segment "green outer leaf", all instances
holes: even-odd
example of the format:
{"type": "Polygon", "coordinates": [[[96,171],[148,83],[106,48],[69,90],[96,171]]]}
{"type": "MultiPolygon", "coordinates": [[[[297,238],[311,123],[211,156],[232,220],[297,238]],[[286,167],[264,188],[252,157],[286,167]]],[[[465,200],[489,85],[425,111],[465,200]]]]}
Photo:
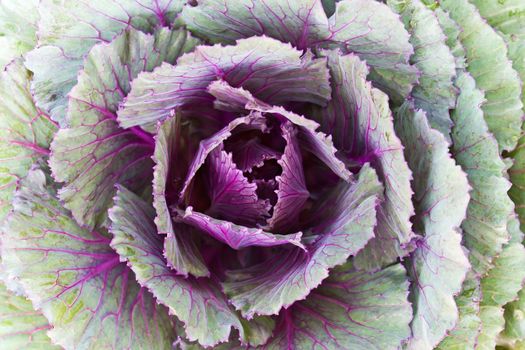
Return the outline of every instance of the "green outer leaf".
{"type": "Polygon", "coordinates": [[[341,349],[364,350],[374,349],[389,350],[399,349],[401,342],[410,335],[411,307],[407,300],[408,286],[405,269],[399,263],[374,273],[358,271],[349,263],[330,271],[330,276],[322,285],[311,293],[305,301],[300,301],[293,305],[291,309],[282,311],[282,322],[277,332],[269,343],[261,348],[265,350],[298,349],[314,349],[337,350],[341,349]]]}
{"type": "Polygon", "coordinates": [[[135,273],[137,281],[149,289],[160,303],[166,305],[173,314],[184,323],[186,333],[190,341],[197,341],[204,346],[213,346],[229,339],[231,328],[237,329],[243,342],[258,345],[265,342],[270,334],[269,328],[273,327],[273,323],[268,323],[266,328],[251,327],[247,322],[241,319],[228,303],[214,279],[187,277],[179,276],[167,266],[162,254],[162,241],[161,236],[157,234],[154,222],[155,213],[153,207],[125,188],[121,186],[115,198],[115,206],[109,210],[112,223],[111,230],[113,237],[111,245],[128,264],[135,273]]]}
{"type": "Polygon", "coordinates": [[[3,0],[0,4],[0,47],[3,47],[0,51],[0,69],[3,69],[9,62],[33,48],[36,44],[37,36],[36,38],[37,23],[39,16],[37,8],[39,0],[3,0]]]}
{"type": "Polygon", "coordinates": [[[320,0],[300,0],[288,1],[284,3],[280,0],[199,0],[196,6],[186,6],[183,11],[181,17],[190,31],[205,38],[214,43],[233,43],[238,39],[264,35],[274,38],[282,42],[288,42],[299,49],[305,49],[329,35],[328,28],[328,20],[320,0]]]}
{"type": "Polygon", "coordinates": [[[371,86],[366,80],[368,70],[364,62],[354,55],[340,56],[336,51],[327,52],[328,64],[331,72],[333,96],[327,108],[318,114],[321,118],[322,130],[333,137],[335,146],[346,156],[361,163],[369,161],[376,170],[379,178],[385,185],[384,202],[378,207],[378,224],[375,230],[375,236],[356,257],[355,264],[358,268],[376,269],[391,263],[407,254],[403,246],[407,244],[413,236],[409,219],[413,215],[414,209],[411,199],[412,193],[410,186],[411,174],[403,154],[403,146],[395,134],[394,127],[387,96],[371,86]]]}
{"type": "MultiPolygon", "coordinates": [[[[484,18],[494,27],[499,30],[508,47],[508,55],[512,62],[513,68],[519,73],[522,84],[521,98],[524,105],[525,103],[525,92],[523,83],[525,82],[525,2],[517,0],[495,1],[473,1],[484,18]]],[[[511,197],[516,204],[516,210],[519,214],[522,225],[522,230],[525,229],[525,189],[525,156],[524,151],[525,137],[522,137],[515,151],[511,155],[514,160],[514,164],[509,172],[513,187],[510,192],[511,197]]],[[[522,125],[522,133],[525,129],[525,125],[522,125]]]]}
{"type": "Polygon", "coordinates": [[[336,9],[334,15],[329,19],[330,25],[330,35],[322,45],[331,48],[339,48],[345,53],[355,53],[372,68],[369,78],[383,91],[387,93],[395,102],[401,104],[405,97],[409,95],[413,86],[417,81],[417,69],[409,64],[409,59],[415,50],[409,42],[410,35],[405,29],[399,17],[386,5],[373,0],[344,0],[336,3],[336,9]]]}
{"type": "Polygon", "coordinates": [[[454,57],[446,44],[446,37],[434,12],[428,8],[419,0],[388,0],[388,5],[400,14],[406,28],[410,35],[410,42],[415,50],[410,61],[420,71],[419,82],[413,89],[411,94],[414,100],[415,107],[425,111],[431,126],[441,132],[450,142],[450,134],[452,123],[448,111],[454,107],[457,93],[453,85],[453,80],[456,74],[454,57]]]}
{"type": "Polygon", "coordinates": [[[458,318],[458,311],[453,297],[460,292],[462,283],[470,267],[466,254],[461,244],[461,235],[459,227],[465,216],[469,199],[469,187],[466,176],[448,153],[448,144],[442,134],[429,126],[424,111],[413,111],[413,106],[406,102],[399,111],[396,122],[396,131],[405,147],[405,156],[414,176],[413,180],[414,198],[416,209],[414,228],[424,235],[416,244],[416,248],[407,264],[407,269],[412,279],[411,294],[414,310],[414,318],[411,325],[413,337],[408,341],[407,348],[416,350],[432,349],[442,340],[448,330],[454,327],[458,318]]]}
{"type": "Polygon", "coordinates": [[[525,289],[523,289],[518,293],[518,297],[514,302],[508,303],[505,307],[504,315],[505,321],[505,328],[503,332],[503,336],[507,339],[513,342],[517,340],[525,339],[525,289]]]}
{"type": "Polygon", "coordinates": [[[461,92],[456,107],[451,116],[455,124],[452,134],[453,145],[452,152],[457,162],[467,174],[469,182],[473,189],[465,220],[462,225],[464,235],[463,242],[469,251],[469,259],[475,271],[482,276],[491,268],[492,259],[500,253],[504,244],[508,242],[507,222],[514,212],[514,206],[507,193],[510,187],[510,183],[506,177],[506,165],[499,155],[498,144],[490,132],[483,118],[483,112],[480,107],[485,99],[483,93],[477,89],[473,78],[467,73],[460,73],[455,84],[461,92]]]}
{"type": "Polygon", "coordinates": [[[450,18],[449,14],[444,11],[440,8],[437,8],[434,12],[443,31],[446,37],[446,44],[450,49],[455,59],[455,64],[457,70],[466,68],[465,50],[459,39],[461,29],[457,23],[450,18]]]}
{"type": "Polygon", "coordinates": [[[504,318],[504,311],[501,307],[495,306],[482,306],[480,309],[480,313],[479,315],[482,322],[482,329],[478,337],[475,349],[478,350],[491,350],[496,348],[497,342],[497,338],[500,332],[504,330],[505,321],[504,318]]]}
{"type": "Polygon", "coordinates": [[[490,25],[496,28],[505,34],[512,33],[525,33],[525,28],[522,24],[525,19],[525,3],[520,0],[472,0],[471,2],[477,7],[483,17],[486,18],[490,25]]]}
{"type": "MultiPolygon", "coordinates": [[[[465,310],[461,307],[465,293],[473,288],[467,284],[475,283],[470,279],[479,279],[493,267],[493,260],[498,261],[503,245],[509,241],[508,226],[508,218],[513,215],[513,204],[507,194],[510,185],[505,176],[506,165],[500,157],[497,142],[489,131],[483,118],[483,112],[480,107],[485,99],[483,93],[476,88],[473,78],[465,71],[458,75],[456,84],[460,91],[456,110],[451,114],[455,124],[452,134],[453,146],[452,151],[458,164],[467,172],[469,181],[473,188],[471,194],[472,198],[467,210],[467,216],[462,225],[464,232],[464,243],[469,250],[469,259],[478,275],[468,277],[464,284],[462,293],[456,300],[460,308],[460,319],[458,325],[440,345],[440,349],[473,349],[478,342],[481,348],[490,348],[494,346],[494,337],[502,328],[501,310],[497,308],[482,306],[480,315],[473,315],[472,308],[465,310]],[[480,337],[481,325],[485,330],[480,337]]],[[[475,295],[472,299],[478,299],[475,295]]]]}
{"type": "Polygon", "coordinates": [[[0,73],[0,195],[0,223],[11,208],[12,197],[19,180],[25,176],[34,162],[47,157],[49,145],[56,130],[55,124],[44,114],[35,107],[29,88],[31,76],[18,58],[7,66],[5,70],[0,73]]]}
{"type": "Polygon", "coordinates": [[[145,34],[133,29],[124,32],[109,44],[101,44],[94,47],[86,59],[83,71],[79,74],[78,83],[69,94],[68,119],[70,126],[59,131],[53,141],[50,163],[55,180],[66,184],[59,192],[60,197],[79,223],[91,228],[103,226],[107,218],[107,209],[111,206],[115,183],[119,182],[136,190],[142,190],[150,184],[153,164],[150,158],[153,152],[154,143],[153,138],[142,130],[121,129],[116,120],[116,111],[119,104],[130,89],[131,80],[142,71],[151,71],[164,61],[173,62],[182,54],[195,46],[196,42],[183,28],[171,31],[165,28],[157,30],[154,35],[145,34]]]}
{"type": "Polygon", "coordinates": [[[190,274],[197,277],[209,276],[209,272],[204,262],[203,258],[194,242],[191,231],[181,225],[174,226],[166,197],[166,189],[168,178],[179,178],[182,182],[183,176],[181,168],[185,163],[177,158],[184,155],[188,146],[184,143],[189,139],[183,133],[189,131],[182,126],[180,115],[176,114],[159,124],[155,141],[155,149],[153,159],[155,163],[153,179],[153,203],[156,213],[155,222],[158,232],[166,235],[164,242],[164,255],[169,266],[181,274],[186,276],[190,274]]]}
{"type": "Polygon", "coordinates": [[[522,287],[525,276],[525,249],[520,242],[512,242],[505,246],[497,259],[494,260],[494,268],[489,273],[481,282],[483,299],[481,303],[480,316],[482,323],[482,329],[476,349],[491,350],[495,348],[496,342],[496,338],[504,328],[504,311],[503,306],[517,297],[517,294],[522,287]]]}
{"type": "Polygon", "coordinates": [[[436,349],[439,350],[467,350],[474,349],[477,342],[478,336],[481,330],[481,320],[479,316],[481,295],[480,278],[470,271],[467,276],[463,284],[461,293],[455,299],[459,313],[459,319],[457,324],[439,344],[436,349]]]}
{"type": "Polygon", "coordinates": [[[28,174],[14,200],[14,212],[8,217],[2,240],[2,261],[10,277],[18,279],[35,308],[42,312],[54,328],[47,333],[53,342],[67,349],[99,349],[103,348],[122,349],[171,349],[171,344],[176,336],[166,308],[159,306],[151,295],[136,283],[133,274],[124,264],[119,262],[119,257],[109,246],[110,239],[98,232],[82,229],[54,196],[53,187],[42,170],[36,169],[28,174]]]}
{"type": "Polygon", "coordinates": [[[512,64],[508,57],[508,51],[504,40],[482,18],[474,5],[470,4],[468,0],[441,0],[440,5],[461,28],[460,39],[466,51],[468,70],[476,81],[477,87],[485,92],[487,101],[482,107],[489,128],[498,141],[500,151],[505,150],[510,151],[516,146],[520,133],[521,120],[523,115],[522,109],[523,105],[520,99],[521,87],[518,73],[512,68],[512,64]]]}
{"type": "Polygon", "coordinates": [[[269,315],[278,314],[281,309],[290,307],[293,303],[304,298],[325,279],[329,276],[329,269],[345,263],[347,259],[361,250],[373,235],[373,230],[376,224],[376,208],[382,192],[382,187],[374,170],[366,165],[361,170],[357,180],[351,184],[342,181],[332,194],[321,201],[317,212],[320,218],[310,234],[315,237],[306,245],[306,252],[298,247],[275,254],[264,262],[241,269],[228,271],[226,275],[226,282],[222,283],[223,290],[228,296],[231,302],[244,316],[249,318],[255,315],[269,315]]]}
{"type": "Polygon", "coordinates": [[[498,34],[503,37],[508,47],[508,55],[513,67],[519,74],[522,84],[522,93],[521,95],[522,103],[525,104],[525,93],[523,89],[525,80],[525,2],[518,0],[472,0],[471,2],[476,6],[481,15],[487,20],[490,25],[499,31],[498,34]]]}
{"type": "Polygon", "coordinates": [[[5,285],[0,283],[0,341],[3,350],[13,350],[17,349],[32,350],[57,350],[62,348],[55,346],[51,343],[51,339],[46,335],[46,331],[51,328],[46,318],[39,312],[34,310],[31,302],[22,296],[18,296],[8,290],[5,285]]]}
{"type": "Polygon", "coordinates": [[[482,329],[478,342],[478,348],[485,350],[492,349],[495,345],[505,339],[501,337],[505,322],[503,305],[517,298],[517,294],[525,278],[525,271],[518,266],[523,266],[523,262],[525,258],[525,248],[521,245],[524,235],[519,229],[519,221],[514,214],[509,220],[507,227],[511,238],[509,243],[504,248],[502,252],[494,262],[494,267],[482,281],[482,294],[484,298],[481,303],[482,305],[480,316],[483,322],[482,329]],[[507,287],[504,291],[498,287],[504,284],[507,287]]]}
{"type": "Polygon", "coordinates": [[[165,26],[172,24],[177,14],[183,9],[184,0],[77,0],[73,1],[53,0],[41,0],[39,7],[41,18],[38,24],[38,47],[27,54],[26,66],[35,74],[32,86],[37,106],[49,113],[51,117],[62,125],[67,124],[66,118],[67,95],[77,81],[77,73],[81,69],[83,59],[93,46],[99,43],[110,42],[114,37],[125,29],[134,28],[141,31],[151,33],[156,27],[165,26]]]}
{"type": "MultiPolygon", "coordinates": [[[[509,57],[512,61],[513,67],[519,74],[521,80],[522,86],[522,91],[521,96],[522,102],[525,106],[525,94],[524,90],[525,74],[525,33],[523,32],[517,34],[512,33],[510,34],[503,35],[508,47],[509,52],[508,53],[509,57]]],[[[525,20],[523,19],[521,20],[522,26],[525,26],[525,20]]]]}
{"type": "Polygon", "coordinates": [[[267,37],[253,37],[238,40],[234,46],[199,46],[190,54],[185,55],[179,59],[176,67],[164,64],[151,73],[141,74],[133,83],[132,89],[118,113],[119,122],[124,127],[148,124],[168,117],[173,109],[213,108],[213,97],[206,91],[209,85],[220,78],[233,86],[244,88],[265,102],[279,104],[294,102],[308,102],[320,105],[326,104],[330,95],[330,89],[325,59],[315,59],[310,53],[304,54],[292,46],[267,37]]]}
{"type": "Polygon", "coordinates": [[[37,106],[51,117],[55,121],[62,126],[67,126],[66,114],[68,102],[67,95],[77,83],[77,76],[83,65],[83,59],[71,59],[65,58],[63,52],[59,47],[51,46],[42,46],[34,49],[26,53],[24,64],[33,74],[33,78],[31,84],[31,89],[37,106]]]}
{"type": "MultiPolygon", "coordinates": [[[[488,22],[492,26],[499,31],[500,36],[505,40],[508,48],[508,56],[512,63],[513,68],[517,71],[521,79],[521,96],[522,104],[525,104],[525,92],[522,85],[525,80],[525,2],[513,0],[499,1],[485,1],[473,0],[472,2],[478,9],[480,13],[488,22]]],[[[516,210],[520,217],[522,229],[525,228],[525,198],[523,190],[525,183],[525,154],[524,149],[525,139],[523,136],[519,141],[517,148],[511,155],[514,160],[513,166],[509,171],[510,176],[513,186],[509,193],[516,204],[516,210]]],[[[504,315],[506,322],[503,334],[507,341],[513,342],[517,337],[523,339],[521,305],[522,301],[520,298],[506,307],[504,315]]],[[[494,345],[494,334],[502,328],[501,318],[485,332],[489,334],[481,338],[481,345],[488,348],[494,345]]],[[[520,274],[518,274],[508,288],[507,301],[511,301],[514,297],[512,290],[516,287],[520,274]]],[[[502,311],[499,307],[503,301],[500,301],[499,305],[491,311],[500,318],[502,311]]],[[[518,296],[523,295],[523,289],[518,296]]]]}
{"type": "Polygon", "coordinates": [[[215,43],[232,43],[237,39],[263,35],[271,37],[283,42],[288,42],[299,49],[314,48],[318,46],[333,48],[341,48],[345,53],[354,52],[374,68],[370,78],[400,101],[407,96],[416,80],[416,70],[407,63],[413,50],[408,41],[408,34],[395,14],[385,5],[372,0],[346,0],[336,3],[335,1],[305,0],[284,1],[274,0],[201,0],[194,6],[186,6],[182,13],[182,18],[187,24],[189,29],[215,43]],[[322,6],[329,6],[330,20],[322,6]]]}

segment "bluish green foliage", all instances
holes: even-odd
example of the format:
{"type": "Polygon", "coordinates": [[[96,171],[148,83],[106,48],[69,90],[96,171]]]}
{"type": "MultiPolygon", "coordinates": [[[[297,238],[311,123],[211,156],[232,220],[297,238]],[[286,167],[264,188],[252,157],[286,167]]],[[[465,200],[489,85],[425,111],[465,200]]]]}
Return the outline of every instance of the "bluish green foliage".
{"type": "Polygon", "coordinates": [[[30,0],[0,0],[0,349],[122,349],[395,350],[524,349],[525,339],[525,251],[521,229],[525,228],[525,139],[523,135],[525,60],[525,1],[519,0],[30,0]]]}

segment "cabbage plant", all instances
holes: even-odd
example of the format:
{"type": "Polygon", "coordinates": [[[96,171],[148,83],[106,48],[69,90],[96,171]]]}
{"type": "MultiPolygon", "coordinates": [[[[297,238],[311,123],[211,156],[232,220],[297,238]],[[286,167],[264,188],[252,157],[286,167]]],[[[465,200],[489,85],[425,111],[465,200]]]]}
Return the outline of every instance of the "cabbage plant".
{"type": "Polygon", "coordinates": [[[522,243],[525,226],[525,140],[522,136],[525,70],[525,1],[515,0],[0,0],[0,125],[0,349],[335,349],[525,349],[525,248],[522,243]]]}

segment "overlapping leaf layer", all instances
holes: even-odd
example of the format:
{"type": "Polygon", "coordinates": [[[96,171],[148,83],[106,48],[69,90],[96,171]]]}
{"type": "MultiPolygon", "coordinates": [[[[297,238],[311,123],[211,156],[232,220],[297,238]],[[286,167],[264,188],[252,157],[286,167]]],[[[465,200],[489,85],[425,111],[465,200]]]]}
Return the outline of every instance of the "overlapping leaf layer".
{"type": "Polygon", "coordinates": [[[0,212],[0,349],[359,349],[525,349],[525,252],[522,230],[525,226],[524,159],[525,1],[519,0],[74,0],[0,1],[0,7],[0,212]]]}

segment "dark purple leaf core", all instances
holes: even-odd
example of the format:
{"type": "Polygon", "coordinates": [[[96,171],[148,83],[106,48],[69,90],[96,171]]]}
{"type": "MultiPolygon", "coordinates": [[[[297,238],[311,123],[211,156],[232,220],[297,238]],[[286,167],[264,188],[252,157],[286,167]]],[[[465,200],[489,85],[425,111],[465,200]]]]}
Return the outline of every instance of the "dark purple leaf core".
{"type": "Polygon", "coordinates": [[[170,206],[184,211],[189,207],[194,211],[208,215],[212,218],[223,220],[249,228],[261,228],[268,232],[277,234],[292,233],[299,225],[299,217],[310,209],[312,201],[337,184],[341,178],[329,168],[340,161],[320,147],[324,144],[330,144],[313,132],[306,132],[288,119],[283,113],[269,113],[249,112],[244,116],[239,116],[199,143],[187,138],[188,146],[180,151],[185,153],[172,155],[172,164],[182,165],[177,172],[178,176],[171,176],[168,182],[167,195],[170,206]],[[181,169],[186,166],[190,169],[185,172],[185,179],[181,185],[181,169]],[[193,153],[192,159],[188,160],[188,151],[193,153]],[[275,207],[279,208],[277,215],[275,211],[275,207]],[[173,193],[178,191],[180,195],[173,193]]]}

